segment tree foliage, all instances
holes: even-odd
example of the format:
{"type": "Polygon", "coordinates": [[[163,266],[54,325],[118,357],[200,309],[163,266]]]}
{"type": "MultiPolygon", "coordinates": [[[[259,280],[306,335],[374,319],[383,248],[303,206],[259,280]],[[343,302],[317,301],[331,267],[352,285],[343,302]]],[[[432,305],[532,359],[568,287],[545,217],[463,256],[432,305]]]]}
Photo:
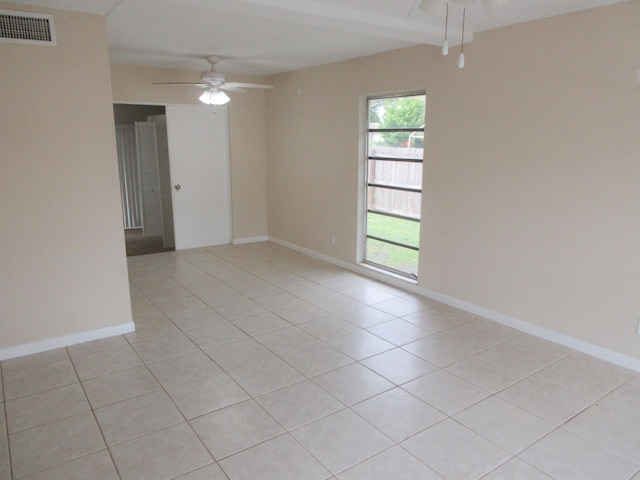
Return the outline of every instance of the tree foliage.
{"type": "MultiPolygon", "coordinates": [[[[380,119],[378,128],[417,128],[422,127],[425,123],[425,96],[412,96],[410,97],[399,97],[373,101],[370,105],[369,117],[380,119]]],[[[409,146],[409,140],[410,132],[385,132],[380,134],[382,140],[381,144],[387,146],[409,146]]],[[[411,142],[411,146],[419,147],[423,147],[423,138],[414,136],[414,141],[411,142]]]]}

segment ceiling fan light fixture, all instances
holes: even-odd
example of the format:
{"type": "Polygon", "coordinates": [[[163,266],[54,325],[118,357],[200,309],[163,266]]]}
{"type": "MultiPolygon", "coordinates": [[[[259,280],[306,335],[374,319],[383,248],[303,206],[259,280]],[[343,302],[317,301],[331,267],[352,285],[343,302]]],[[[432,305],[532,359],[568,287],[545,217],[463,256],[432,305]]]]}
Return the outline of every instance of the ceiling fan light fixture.
{"type": "Polygon", "coordinates": [[[202,82],[212,84],[216,84],[220,85],[226,82],[226,77],[223,73],[213,70],[209,70],[211,71],[206,71],[201,73],[200,77],[202,82]]]}
{"type": "Polygon", "coordinates": [[[218,89],[212,88],[205,91],[199,98],[200,102],[210,105],[224,105],[230,101],[230,98],[225,93],[218,89]]]}

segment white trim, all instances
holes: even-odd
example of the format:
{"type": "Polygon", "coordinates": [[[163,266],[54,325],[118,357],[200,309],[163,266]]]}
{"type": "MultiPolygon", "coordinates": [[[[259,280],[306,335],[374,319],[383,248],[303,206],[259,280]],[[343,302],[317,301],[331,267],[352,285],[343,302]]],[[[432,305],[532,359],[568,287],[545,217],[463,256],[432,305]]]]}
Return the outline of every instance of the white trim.
{"type": "Polygon", "coordinates": [[[359,99],[359,107],[360,115],[359,120],[358,175],[357,220],[356,263],[364,262],[366,249],[367,203],[368,205],[367,194],[368,189],[367,182],[368,154],[368,132],[369,122],[368,101],[369,97],[366,95],[361,95],[359,99]]]}
{"type": "MultiPolygon", "coordinates": [[[[232,188],[231,167],[230,138],[230,113],[227,105],[221,106],[224,113],[225,156],[226,178],[227,187],[228,221],[228,240],[232,242],[233,236],[233,211],[232,188]]],[[[214,106],[213,110],[215,115],[218,106],[214,106]]]]}
{"type": "Polygon", "coordinates": [[[233,239],[232,242],[233,245],[240,245],[252,243],[264,242],[269,240],[269,237],[265,235],[266,236],[249,237],[233,239]]]}
{"type": "Polygon", "coordinates": [[[420,287],[420,294],[426,297],[446,304],[451,306],[480,316],[523,332],[575,350],[620,366],[640,372],[640,359],[629,356],[576,338],[538,325],[515,318],[497,311],[420,287]]]}
{"type": "Polygon", "coordinates": [[[269,241],[291,249],[323,261],[401,288],[470,313],[472,313],[523,332],[552,342],[609,362],[635,371],[640,372],[640,359],[623,354],[535,324],[518,319],[494,310],[421,287],[402,277],[392,275],[380,270],[350,263],[307,249],[273,237],[269,237],[269,241]]]}
{"type": "Polygon", "coordinates": [[[2,361],[27,355],[34,354],[95,340],[101,339],[133,332],[135,331],[135,325],[132,321],[121,325],[68,335],[3,349],[0,349],[0,361],[2,361]]]}
{"type": "Polygon", "coordinates": [[[343,261],[296,245],[270,236],[269,241],[298,252],[354,272],[404,289],[414,293],[422,294],[420,287],[417,286],[414,280],[397,275],[366,265],[358,265],[343,261]]]}

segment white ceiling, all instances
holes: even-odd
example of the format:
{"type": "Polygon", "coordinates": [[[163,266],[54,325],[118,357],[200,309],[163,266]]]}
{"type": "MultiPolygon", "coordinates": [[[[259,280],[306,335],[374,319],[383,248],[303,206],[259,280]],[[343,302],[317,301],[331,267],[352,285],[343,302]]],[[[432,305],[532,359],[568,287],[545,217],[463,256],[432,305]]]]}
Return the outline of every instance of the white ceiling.
{"type": "MultiPolygon", "coordinates": [[[[117,63],[200,70],[209,68],[203,57],[211,54],[223,57],[218,70],[228,73],[266,75],[392,50],[421,43],[440,45],[443,39],[444,23],[429,17],[417,8],[419,0],[72,0],[9,0],[15,4],[24,4],[106,15],[111,61],[117,63]]],[[[514,0],[492,15],[486,15],[480,5],[467,8],[465,41],[473,41],[472,33],[621,2],[625,0],[514,0]]],[[[449,36],[451,45],[458,43],[462,11],[457,7],[451,9],[449,36]]]]}

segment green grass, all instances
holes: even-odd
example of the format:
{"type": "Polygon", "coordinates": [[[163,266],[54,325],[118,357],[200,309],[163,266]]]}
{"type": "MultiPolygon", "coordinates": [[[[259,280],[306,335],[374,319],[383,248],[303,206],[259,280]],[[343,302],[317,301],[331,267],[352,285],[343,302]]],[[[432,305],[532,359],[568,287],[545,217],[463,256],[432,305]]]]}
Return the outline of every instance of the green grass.
{"type": "MultiPolygon", "coordinates": [[[[368,213],[367,234],[413,246],[419,246],[419,223],[376,214],[368,213]]],[[[367,239],[367,260],[405,272],[417,274],[418,252],[413,250],[388,244],[374,240],[367,239]]]]}

